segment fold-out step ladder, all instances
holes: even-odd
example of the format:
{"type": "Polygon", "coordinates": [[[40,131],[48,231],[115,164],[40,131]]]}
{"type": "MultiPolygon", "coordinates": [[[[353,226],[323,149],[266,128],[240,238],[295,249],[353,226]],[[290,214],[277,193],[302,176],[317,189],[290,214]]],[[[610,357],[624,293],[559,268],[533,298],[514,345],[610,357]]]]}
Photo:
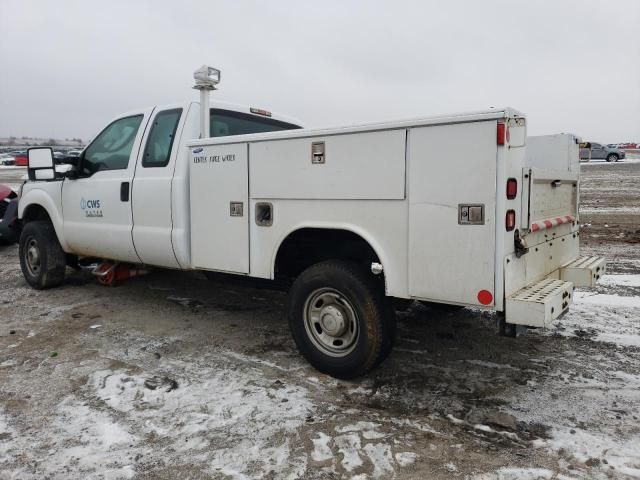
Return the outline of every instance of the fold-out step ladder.
{"type": "Polygon", "coordinates": [[[573,283],[567,281],[547,278],[523,288],[506,299],[506,322],[514,324],[536,327],[546,327],[566,311],[572,302],[573,292],[573,283]]]}
{"type": "Polygon", "coordinates": [[[560,279],[565,281],[572,282],[577,287],[594,287],[600,278],[606,272],[606,259],[603,257],[592,256],[590,257],[581,257],[565,265],[560,268],[560,279]]]}

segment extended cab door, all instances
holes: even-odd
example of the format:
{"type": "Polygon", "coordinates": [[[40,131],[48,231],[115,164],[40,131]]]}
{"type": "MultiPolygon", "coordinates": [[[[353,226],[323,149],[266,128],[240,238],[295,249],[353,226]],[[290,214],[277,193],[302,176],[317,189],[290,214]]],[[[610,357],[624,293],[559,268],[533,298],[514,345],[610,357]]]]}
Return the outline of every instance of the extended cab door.
{"type": "Polygon", "coordinates": [[[64,179],[62,191],[62,200],[65,237],[73,252],[85,256],[92,256],[123,261],[140,262],[133,243],[132,234],[131,186],[144,130],[153,109],[134,113],[113,121],[87,146],[80,158],[78,166],[78,179],[64,179]]]}
{"type": "Polygon", "coordinates": [[[172,236],[173,221],[172,216],[172,182],[177,160],[181,134],[184,125],[188,104],[157,109],[153,114],[142,143],[142,151],[135,173],[132,194],[133,224],[133,240],[137,253],[143,263],[171,268],[181,268],[173,251],[172,236]]]}

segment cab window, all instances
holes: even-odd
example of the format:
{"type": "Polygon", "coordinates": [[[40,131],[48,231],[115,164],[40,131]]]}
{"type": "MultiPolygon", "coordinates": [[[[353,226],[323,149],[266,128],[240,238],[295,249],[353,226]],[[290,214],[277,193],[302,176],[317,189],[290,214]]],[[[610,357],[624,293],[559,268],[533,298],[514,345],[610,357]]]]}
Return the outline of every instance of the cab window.
{"type": "Polygon", "coordinates": [[[182,109],[174,109],[160,112],[156,115],[149,134],[144,153],[142,163],[142,167],[164,167],[169,163],[170,155],[178,124],[182,113],[182,109]]]}
{"type": "Polygon", "coordinates": [[[297,125],[269,118],[229,110],[219,109],[210,109],[210,137],[216,137],[237,135],[284,130],[298,129],[302,127],[297,125]]]}
{"type": "Polygon", "coordinates": [[[143,114],[129,117],[118,119],[105,128],[91,144],[86,148],[81,161],[81,175],[91,175],[99,171],[127,169],[130,156],[135,138],[143,118],[143,114]]]}

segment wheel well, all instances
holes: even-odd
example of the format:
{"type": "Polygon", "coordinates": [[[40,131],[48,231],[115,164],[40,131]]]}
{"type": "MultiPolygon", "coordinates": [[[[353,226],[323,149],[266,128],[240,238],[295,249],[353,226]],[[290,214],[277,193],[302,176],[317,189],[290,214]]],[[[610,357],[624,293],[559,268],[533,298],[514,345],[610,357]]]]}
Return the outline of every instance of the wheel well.
{"type": "Polygon", "coordinates": [[[52,222],[49,215],[45,208],[40,205],[36,204],[32,204],[27,207],[24,213],[22,218],[22,222],[25,223],[36,220],[46,220],[52,222]]]}
{"type": "Polygon", "coordinates": [[[372,262],[381,263],[379,257],[367,241],[357,234],[347,230],[337,229],[311,228],[304,228],[295,231],[288,235],[279,247],[275,263],[275,277],[281,279],[291,279],[296,277],[304,270],[314,264],[331,259],[351,260],[368,268],[372,262]]]}

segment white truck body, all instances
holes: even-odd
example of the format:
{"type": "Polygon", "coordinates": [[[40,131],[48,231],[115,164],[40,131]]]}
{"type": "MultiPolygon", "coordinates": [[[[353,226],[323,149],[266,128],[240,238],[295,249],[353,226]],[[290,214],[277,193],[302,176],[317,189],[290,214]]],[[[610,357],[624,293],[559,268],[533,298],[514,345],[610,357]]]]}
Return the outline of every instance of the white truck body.
{"type": "MultiPolygon", "coordinates": [[[[570,135],[527,138],[525,116],[509,108],[331,129],[298,129],[230,136],[199,138],[200,104],[191,102],[130,112],[120,117],[140,120],[128,160],[121,167],[53,181],[29,181],[23,186],[18,216],[25,221],[44,209],[62,248],[68,254],[177,269],[215,271],[272,280],[286,269],[297,275],[296,265],[346,239],[357,239],[383,274],[385,296],[491,309],[506,314],[506,323],[543,327],[568,309],[575,284],[591,284],[605,271],[604,259],[579,259],[578,196],[579,166],[577,137],[570,135]],[[179,115],[166,165],[145,166],[153,127],[173,112],[179,115]],[[316,234],[321,244],[309,245],[316,234]],[[515,182],[515,193],[509,191],[508,183],[515,182]]],[[[234,109],[248,115],[254,111],[234,109]]]]}

